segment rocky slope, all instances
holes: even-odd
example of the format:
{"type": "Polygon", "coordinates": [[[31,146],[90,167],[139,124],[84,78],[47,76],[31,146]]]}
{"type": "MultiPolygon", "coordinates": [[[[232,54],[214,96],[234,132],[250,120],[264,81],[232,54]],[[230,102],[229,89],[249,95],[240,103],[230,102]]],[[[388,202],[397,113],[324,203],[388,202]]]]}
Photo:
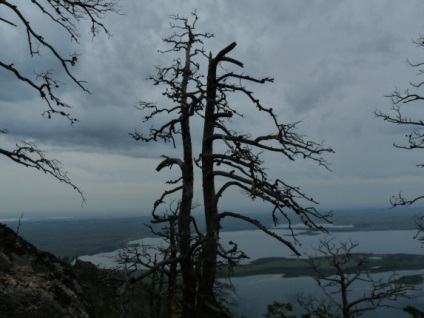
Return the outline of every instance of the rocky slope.
{"type": "Polygon", "coordinates": [[[87,317],[93,317],[87,304],[84,300],[83,291],[70,265],[58,259],[52,254],[38,251],[34,246],[20,237],[12,230],[4,225],[0,224],[0,318],[20,318],[24,317],[41,318],[47,317],[52,318],[76,317],[80,318],[87,317]]]}

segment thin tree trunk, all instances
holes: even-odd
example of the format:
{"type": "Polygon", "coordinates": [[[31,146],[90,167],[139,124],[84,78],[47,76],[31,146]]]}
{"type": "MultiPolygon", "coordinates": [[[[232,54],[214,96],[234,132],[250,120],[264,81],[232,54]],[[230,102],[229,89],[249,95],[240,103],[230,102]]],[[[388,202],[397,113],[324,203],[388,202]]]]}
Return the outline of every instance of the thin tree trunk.
{"type": "MultiPolygon", "coordinates": [[[[177,264],[175,263],[170,264],[168,283],[168,300],[167,302],[168,308],[167,312],[169,317],[178,317],[178,311],[176,294],[177,276],[178,271],[177,270],[177,264]]],[[[170,241],[170,259],[174,259],[177,257],[177,253],[175,223],[175,219],[171,219],[169,222],[170,226],[170,235],[169,239],[170,241]]],[[[163,277],[161,277],[161,286],[163,281],[163,277]]],[[[161,292],[162,288],[159,289],[161,292]]],[[[156,317],[160,317],[159,315],[156,317]]]]}
{"type": "Polygon", "coordinates": [[[191,235],[190,228],[194,181],[193,180],[193,162],[192,145],[190,129],[189,112],[189,107],[187,103],[187,89],[190,73],[190,57],[192,40],[191,35],[186,50],[186,56],[185,65],[181,90],[182,97],[181,101],[182,105],[182,114],[183,118],[181,122],[181,130],[182,136],[184,157],[183,180],[183,188],[181,201],[178,221],[179,239],[179,247],[181,255],[184,259],[180,262],[183,282],[183,316],[188,318],[195,317],[195,309],[197,282],[193,262],[191,258],[191,235]]]}
{"type": "Polygon", "coordinates": [[[219,228],[218,208],[216,199],[214,170],[213,161],[213,138],[215,127],[215,115],[217,88],[216,70],[219,63],[226,54],[234,48],[237,44],[233,43],[219,52],[215,58],[210,57],[208,71],[206,95],[207,100],[206,105],[203,132],[202,155],[202,172],[203,200],[205,212],[206,232],[206,240],[203,246],[202,262],[201,277],[199,283],[199,288],[196,313],[198,318],[205,318],[210,317],[212,313],[212,309],[215,305],[215,298],[213,290],[216,276],[216,263],[218,252],[219,228]]]}
{"type": "Polygon", "coordinates": [[[340,273],[340,281],[341,289],[340,287],[342,299],[342,310],[343,318],[350,318],[350,311],[348,305],[349,305],[347,297],[348,292],[347,288],[349,287],[346,284],[346,280],[343,272],[341,270],[340,273]]]}
{"type": "Polygon", "coordinates": [[[206,318],[211,317],[213,311],[212,309],[216,304],[213,290],[216,277],[219,231],[219,225],[218,210],[216,196],[213,160],[213,140],[215,125],[216,95],[217,97],[217,67],[219,63],[226,54],[234,48],[236,44],[232,44],[219,52],[215,58],[210,57],[207,80],[207,93],[206,91],[207,100],[204,118],[204,127],[202,149],[202,178],[204,205],[206,228],[206,240],[203,246],[201,276],[199,283],[199,287],[196,314],[198,318],[206,318]]]}
{"type": "Polygon", "coordinates": [[[204,205],[206,228],[206,240],[203,246],[202,261],[201,278],[199,282],[199,287],[197,307],[197,318],[203,317],[206,318],[211,316],[210,306],[213,300],[213,288],[215,280],[216,266],[218,230],[217,226],[218,214],[216,202],[215,189],[213,170],[213,158],[212,160],[213,148],[214,120],[216,93],[216,66],[213,59],[210,62],[207,83],[207,102],[205,111],[202,153],[202,166],[203,188],[204,205]]]}

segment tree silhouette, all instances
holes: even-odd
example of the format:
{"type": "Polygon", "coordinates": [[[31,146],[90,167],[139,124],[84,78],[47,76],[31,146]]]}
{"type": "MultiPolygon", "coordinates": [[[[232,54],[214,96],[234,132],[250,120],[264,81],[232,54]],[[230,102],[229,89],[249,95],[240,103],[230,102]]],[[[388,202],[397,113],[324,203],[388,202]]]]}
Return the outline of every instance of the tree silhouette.
{"type": "MultiPolygon", "coordinates": [[[[424,122],[415,113],[413,116],[407,115],[410,111],[408,108],[412,107],[414,103],[419,103],[424,100],[424,96],[419,93],[424,84],[424,80],[419,82],[410,82],[410,87],[402,91],[394,90],[391,94],[386,96],[391,99],[392,105],[391,112],[386,113],[381,111],[374,111],[375,116],[393,124],[404,126],[410,128],[409,132],[405,134],[406,140],[406,144],[399,144],[395,143],[394,146],[397,148],[408,150],[424,149],[424,122]]],[[[405,197],[400,191],[399,194],[392,196],[390,200],[392,206],[409,206],[424,198],[424,195],[419,195],[412,198],[405,197]]],[[[414,63],[408,60],[407,61],[410,66],[418,71],[418,75],[422,75],[424,72],[424,63],[420,62],[414,63]]],[[[423,216],[416,217],[418,232],[417,236],[420,240],[424,240],[422,236],[420,236],[424,228],[423,221],[423,216]]],[[[424,47],[424,36],[421,36],[413,42],[419,47],[424,47]]],[[[420,168],[424,168],[424,163],[420,163],[415,166],[420,168]]]]}
{"type": "MultiPolygon", "coordinates": [[[[42,54],[46,54],[52,57],[52,62],[59,62],[61,69],[71,81],[84,91],[89,93],[84,81],[76,78],[71,69],[78,63],[79,54],[74,52],[66,55],[59,51],[59,44],[46,38],[44,34],[47,29],[41,30],[36,23],[32,23],[33,14],[42,16],[47,28],[56,28],[66,33],[71,41],[78,43],[80,38],[79,26],[84,19],[90,22],[90,31],[93,37],[102,31],[109,35],[108,29],[102,22],[106,14],[111,12],[119,13],[118,0],[90,0],[80,1],[58,0],[34,0],[20,4],[14,1],[0,0],[0,24],[6,33],[11,28],[18,30],[23,38],[27,38],[29,58],[34,58],[42,54]]],[[[30,86],[41,98],[45,103],[47,107],[42,114],[45,118],[50,118],[55,115],[63,116],[72,124],[78,120],[69,113],[71,105],[61,99],[57,93],[58,88],[63,84],[54,75],[50,68],[32,74],[33,70],[28,71],[24,66],[12,60],[0,59],[0,69],[10,74],[18,80],[30,86]]],[[[17,144],[15,149],[6,149],[0,146],[0,153],[19,164],[37,169],[51,175],[60,181],[70,185],[83,196],[82,191],[74,185],[63,169],[59,161],[46,158],[45,153],[32,142],[25,142],[21,144],[17,144]]],[[[8,133],[7,127],[0,127],[0,133],[4,134],[8,133]]],[[[38,63],[34,60],[34,66],[38,63]]],[[[3,49],[8,46],[4,44],[3,49]]]]}
{"type": "Polygon", "coordinates": [[[239,212],[222,209],[218,203],[231,187],[239,189],[252,200],[259,199],[269,204],[276,225],[282,218],[291,226],[293,216],[312,229],[325,230],[315,222],[321,220],[328,221],[330,214],[322,214],[313,207],[303,207],[303,203],[316,204],[315,200],[305,194],[297,187],[289,185],[281,179],[269,177],[269,173],[263,165],[262,153],[275,153],[290,160],[309,159],[325,167],[329,165],[320,155],[333,150],[306,139],[296,131],[298,124],[283,124],[279,122],[276,111],[263,105],[246,86],[250,83],[261,84],[273,82],[272,78],[257,78],[226,69],[225,65],[243,67],[243,63],[227,55],[236,47],[236,43],[231,43],[214,56],[203,49],[204,41],[214,35],[207,33],[196,33],[197,16],[194,12],[192,21],[173,15],[171,27],[176,31],[172,36],[163,40],[172,47],[162,53],[181,53],[182,57],[174,59],[171,67],[157,67],[157,74],[149,78],[157,85],[166,85],[163,94],[170,102],[170,106],[160,106],[156,103],[140,101],[137,106],[146,114],[143,121],[154,123],[147,131],[136,131],[131,134],[134,139],[146,142],[170,142],[174,148],[181,149],[181,157],[166,156],[155,170],[160,171],[167,167],[178,167],[181,174],[177,179],[168,181],[170,188],[164,191],[154,204],[152,215],[154,222],[167,222],[170,216],[158,209],[169,200],[178,200],[177,218],[178,226],[178,256],[164,261],[170,264],[176,262],[180,265],[183,287],[183,317],[209,317],[227,314],[216,297],[214,290],[219,263],[224,261],[232,266],[246,256],[233,241],[224,244],[218,238],[223,218],[236,218],[250,223],[299,254],[294,244],[289,240],[268,229],[259,221],[239,212]],[[239,107],[230,103],[228,97],[233,94],[241,94],[261,113],[272,128],[271,132],[255,136],[250,133],[239,132],[230,126],[244,116],[239,107]],[[204,231],[200,231],[196,219],[193,215],[194,171],[195,165],[202,170],[203,208],[205,219],[204,231]],[[200,149],[193,139],[193,122],[204,127],[200,149]],[[202,70],[205,65],[208,71],[202,70]]]}
{"type": "Polygon", "coordinates": [[[328,301],[320,301],[314,296],[308,296],[302,295],[299,299],[300,304],[307,312],[306,317],[334,317],[353,318],[361,316],[366,312],[372,311],[380,307],[394,307],[391,305],[400,298],[413,298],[411,291],[417,290],[414,286],[403,281],[394,273],[385,278],[383,276],[377,277],[375,272],[373,273],[372,263],[370,257],[372,255],[365,253],[354,253],[353,251],[359,244],[351,241],[335,243],[333,239],[325,239],[321,240],[317,250],[318,254],[313,257],[309,257],[307,261],[311,267],[314,273],[314,279],[323,292],[328,301]],[[366,283],[365,288],[360,288],[358,284],[363,284],[366,283]],[[352,294],[355,289],[358,294],[352,294]]]}

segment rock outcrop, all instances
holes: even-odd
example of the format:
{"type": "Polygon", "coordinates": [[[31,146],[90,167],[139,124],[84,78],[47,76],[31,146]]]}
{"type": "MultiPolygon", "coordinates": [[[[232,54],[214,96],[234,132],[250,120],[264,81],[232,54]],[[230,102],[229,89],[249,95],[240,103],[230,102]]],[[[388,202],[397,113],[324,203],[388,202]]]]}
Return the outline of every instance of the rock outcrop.
{"type": "Polygon", "coordinates": [[[90,317],[88,305],[84,300],[83,291],[70,265],[60,260],[50,253],[39,251],[31,244],[20,237],[12,230],[0,223],[0,318],[20,318],[24,317],[41,318],[90,317]]]}

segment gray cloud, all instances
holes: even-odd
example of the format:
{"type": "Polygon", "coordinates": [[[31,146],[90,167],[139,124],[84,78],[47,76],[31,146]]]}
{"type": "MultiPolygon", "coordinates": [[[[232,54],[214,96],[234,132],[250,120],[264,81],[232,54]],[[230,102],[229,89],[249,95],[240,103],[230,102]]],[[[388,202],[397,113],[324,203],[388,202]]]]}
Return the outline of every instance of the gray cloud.
{"type": "MultiPolygon", "coordinates": [[[[80,46],[70,42],[67,37],[46,26],[42,19],[35,22],[64,54],[76,52],[81,53],[79,62],[72,72],[79,78],[87,81],[86,85],[92,94],[87,94],[67,80],[60,68],[44,50],[41,57],[29,58],[26,40],[8,27],[0,24],[1,47],[0,59],[15,62],[30,78],[35,78],[34,71],[50,68],[64,83],[56,92],[74,107],[69,111],[81,121],[72,127],[63,118],[43,119],[41,114],[45,106],[36,93],[0,69],[0,128],[9,128],[10,134],[6,137],[8,144],[30,138],[51,149],[56,149],[58,156],[69,151],[82,157],[97,154],[106,162],[114,162],[110,156],[117,155],[127,158],[134,165],[134,158],[159,159],[161,154],[179,153],[160,144],[145,144],[131,140],[128,134],[136,129],[144,131],[150,126],[142,123],[142,113],[134,109],[133,104],[139,99],[164,103],[160,88],[147,81],[146,77],[155,72],[154,65],[168,65],[175,56],[160,54],[156,50],[167,48],[160,40],[170,34],[168,15],[177,13],[186,17],[196,8],[199,16],[198,32],[214,32],[216,37],[205,43],[206,50],[215,53],[233,41],[239,43],[231,56],[245,63],[244,69],[237,70],[251,75],[275,77],[275,83],[268,86],[251,85],[257,96],[267,105],[279,110],[279,118],[284,122],[303,121],[298,130],[313,140],[323,140],[337,152],[327,159],[333,163],[334,174],[319,170],[312,164],[287,164],[285,160],[270,158],[269,166],[276,167],[276,172],[314,192],[313,184],[320,184],[318,191],[326,201],[331,196],[324,192],[342,189],[334,201],[323,204],[342,206],[357,199],[355,193],[347,193],[361,183],[365,186],[376,178],[383,182],[386,178],[395,189],[394,178],[415,172],[414,163],[418,158],[392,148],[393,141],[404,133],[404,129],[386,124],[373,118],[373,110],[389,110],[391,101],[383,96],[415,79],[415,75],[404,62],[406,58],[419,61],[423,59],[420,51],[410,42],[422,29],[421,10],[424,4],[417,0],[406,4],[399,1],[316,1],[312,2],[272,0],[265,2],[246,0],[241,7],[236,1],[161,1],[151,2],[123,2],[124,16],[111,16],[105,21],[113,35],[110,39],[100,36],[92,39],[82,25],[80,46]]],[[[234,129],[244,131],[254,127],[254,132],[268,129],[268,124],[254,113],[254,107],[246,106],[246,100],[234,96],[235,102],[246,116],[246,120],[233,120],[234,129]]],[[[140,198],[135,194],[128,204],[132,207],[137,207],[140,198]]],[[[79,170],[89,171],[88,167],[77,163],[77,176],[79,170]]],[[[379,198],[373,204],[386,204],[379,198]]],[[[87,181],[89,190],[96,185],[87,181]]],[[[413,115],[420,115],[419,110],[414,110],[413,115]]],[[[195,123],[196,129],[200,130],[200,123],[195,123]]],[[[405,181],[399,188],[408,187],[405,181]]],[[[195,134],[196,143],[201,134],[195,134]]]]}

